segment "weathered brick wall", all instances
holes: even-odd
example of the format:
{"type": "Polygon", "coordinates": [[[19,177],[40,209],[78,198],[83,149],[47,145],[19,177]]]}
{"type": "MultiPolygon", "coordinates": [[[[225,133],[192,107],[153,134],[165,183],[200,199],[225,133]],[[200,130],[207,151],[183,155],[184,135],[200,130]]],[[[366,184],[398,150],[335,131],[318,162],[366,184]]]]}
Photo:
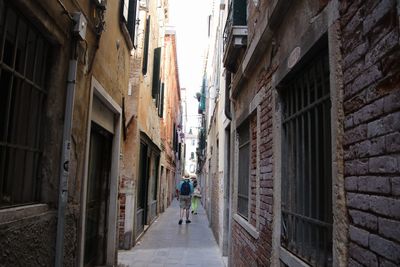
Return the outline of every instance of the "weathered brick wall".
{"type": "Polygon", "coordinates": [[[120,181],[120,187],[119,185],[120,191],[118,195],[119,197],[119,214],[118,223],[119,247],[122,248],[123,248],[124,244],[124,240],[125,240],[124,236],[125,220],[125,215],[126,197],[126,193],[121,191],[124,187],[125,182],[126,178],[123,176],[121,176],[120,181]]]}
{"type": "MultiPolygon", "coordinates": [[[[232,264],[235,266],[271,266],[272,239],[273,183],[273,167],[272,112],[272,90],[267,90],[266,95],[260,106],[260,126],[259,165],[259,197],[260,203],[258,219],[259,223],[258,227],[259,237],[255,239],[240,225],[234,219],[232,225],[232,264]]],[[[251,169],[250,173],[251,185],[251,193],[250,198],[251,204],[251,211],[250,224],[256,227],[257,218],[256,209],[256,197],[257,192],[256,188],[257,166],[257,118],[255,115],[251,120],[251,169]]],[[[267,85],[270,78],[270,73],[259,73],[257,80],[259,89],[267,85]]]]}
{"type": "Polygon", "coordinates": [[[250,208],[250,215],[249,220],[250,224],[256,227],[257,215],[256,211],[257,191],[258,190],[257,185],[257,129],[257,116],[253,116],[250,121],[250,136],[251,140],[250,147],[251,145],[250,166],[250,171],[249,175],[250,183],[250,192],[249,196],[250,208]]]}
{"type": "Polygon", "coordinates": [[[345,126],[344,138],[345,166],[345,184],[347,196],[347,203],[350,222],[349,231],[349,266],[399,266],[400,262],[400,112],[400,75],[399,18],[396,12],[396,0],[368,1],[360,1],[342,1],[340,7],[342,38],[345,126]]]}

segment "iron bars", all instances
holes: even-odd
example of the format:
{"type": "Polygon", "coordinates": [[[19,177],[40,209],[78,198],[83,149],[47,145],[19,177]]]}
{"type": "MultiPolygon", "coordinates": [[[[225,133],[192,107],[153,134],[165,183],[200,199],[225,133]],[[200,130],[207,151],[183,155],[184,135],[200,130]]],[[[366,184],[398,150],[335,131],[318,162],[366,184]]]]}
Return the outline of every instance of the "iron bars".
{"type": "Polygon", "coordinates": [[[327,51],[319,54],[308,64],[303,67],[282,91],[282,98],[284,106],[283,118],[282,159],[282,219],[281,242],[282,246],[313,266],[332,266],[332,216],[331,139],[330,100],[329,77],[329,61],[327,51]]]}

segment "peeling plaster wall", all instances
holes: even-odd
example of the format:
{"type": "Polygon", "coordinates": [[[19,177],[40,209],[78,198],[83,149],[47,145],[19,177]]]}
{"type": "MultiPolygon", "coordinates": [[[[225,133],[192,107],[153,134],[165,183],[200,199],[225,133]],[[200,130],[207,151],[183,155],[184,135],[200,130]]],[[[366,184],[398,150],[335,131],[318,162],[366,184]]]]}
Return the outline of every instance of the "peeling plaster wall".
{"type": "MultiPolygon", "coordinates": [[[[17,220],[10,222],[0,222],[0,251],[0,266],[50,266],[54,264],[56,225],[57,221],[56,216],[58,201],[59,168],[61,152],[66,88],[66,79],[70,55],[71,43],[71,36],[70,31],[72,24],[57,1],[49,1],[18,0],[13,2],[19,11],[23,14],[44,33],[53,46],[51,50],[49,59],[50,63],[46,78],[46,85],[48,89],[48,94],[45,102],[46,110],[43,134],[43,154],[40,167],[40,194],[39,203],[47,203],[49,212],[33,214],[28,217],[22,216],[17,220]],[[3,253],[9,250],[9,254],[3,253]]],[[[73,113],[72,143],[69,180],[68,186],[69,192],[66,219],[64,247],[64,266],[77,266],[82,256],[83,250],[82,242],[84,233],[82,227],[85,217],[81,211],[82,205],[81,198],[84,191],[86,150],[88,126],[88,120],[92,75],[97,79],[117,104],[121,105],[122,96],[128,85],[129,52],[120,28],[119,20],[120,16],[118,1],[109,1],[105,15],[107,26],[97,47],[93,23],[89,23],[86,35],[87,47],[83,42],[78,45],[78,60],[77,81],[75,93],[75,103],[73,113]],[[88,67],[93,57],[93,67],[90,71],[88,67]]],[[[91,17],[86,17],[89,21],[93,21],[93,7],[90,0],[79,1],[79,5],[70,0],[64,0],[65,8],[71,12],[80,11],[91,17]]],[[[32,209],[27,205],[26,210],[32,209]]]]}
{"type": "MultiPolygon", "coordinates": [[[[140,1],[140,7],[138,7],[139,17],[138,38],[137,47],[126,55],[130,61],[124,68],[130,69],[129,80],[129,88],[122,92],[125,97],[126,117],[125,128],[126,126],[126,139],[123,144],[122,149],[123,160],[120,168],[121,172],[121,176],[119,196],[120,209],[119,220],[119,248],[129,249],[133,246],[137,237],[135,235],[136,215],[137,181],[139,174],[140,146],[140,132],[144,132],[156,145],[161,150],[166,149],[166,144],[162,145],[162,141],[161,137],[164,130],[159,118],[157,109],[151,94],[152,88],[154,49],[163,45],[163,28],[166,18],[167,1],[162,1],[160,9],[157,1],[152,0],[150,1],[140,1]],[[150,15],[150,34],[148,54],[144,56],[144,43],[146,20],[150,15]],[[144,76],[142,72],[143,57],[147,57],[147,72],[144,76]]],[[[160,190],[165,189],[166,169],[169,165],[165,162],[167,156],[162,153],[160,159],[160,166],[164,165],[164,178],[159,176],[158,183],[158,197],[162,196],[160,190]]],[[[164,46],[161,53],[165,54],[164,46]]],[[[158,171],[161,176],[161,166],[158,171]]],[[[164,209],[167,203],[164,199],[164,209]]],[[[157,205],[159,211],[161,203],[157,205]]],[[[166,198],[168,192],[164,192],[166,198]]],[[[168,167],[171,169],[175,167],[168,167]]]]}

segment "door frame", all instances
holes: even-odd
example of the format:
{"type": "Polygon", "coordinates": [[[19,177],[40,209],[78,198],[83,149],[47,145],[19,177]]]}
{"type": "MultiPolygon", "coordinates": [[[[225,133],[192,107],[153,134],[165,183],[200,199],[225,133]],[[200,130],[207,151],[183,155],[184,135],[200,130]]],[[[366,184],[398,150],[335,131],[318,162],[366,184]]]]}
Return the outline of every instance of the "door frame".
{"type": "Polygon", "coordinates": [[[89,167],[89,159],[90,141],[92,117],[93,100],[95,96],[102,104],[114,114],[114,133],[112,143],[110,176],[108,212],[107,224],[106,259],[106,264],[112,266],[113,266],[116,260],[116,250],[118,214],[118,196],[119,174],[119,165],[120,151],[121,135],[122,113],[122,109],[108,93],[100,83],[92,76],[90,91],[90,99],[87,126],[86,148],[85,155],[84,173],[82,182],[81,199],[80,224],[78,236],[79,240],[78,244],[79,248],[78,253],[78,258],[79,266],[83,266],[84,262],[85,235],[87,187],[89,167]]]}

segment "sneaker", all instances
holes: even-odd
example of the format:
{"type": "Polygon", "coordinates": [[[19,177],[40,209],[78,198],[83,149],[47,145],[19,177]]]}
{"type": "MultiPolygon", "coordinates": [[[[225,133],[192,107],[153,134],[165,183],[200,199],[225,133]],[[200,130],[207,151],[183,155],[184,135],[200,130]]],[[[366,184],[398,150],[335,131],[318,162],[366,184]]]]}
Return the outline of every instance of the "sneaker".
{"type": "Polygon", "coordinates": [[[180,219],[178,223],[180,226],[182,223],[182,219],[180,219]]]}
{"type": "Polygon", "coordinates": [[[191,213],[193,214],[194,212],[192,209],[191,213]]]}
{"type": "Polygon", "coordinates": [[[187,225],[188,224],[192,222],[190,220],[186,220],[187,225]]]}

